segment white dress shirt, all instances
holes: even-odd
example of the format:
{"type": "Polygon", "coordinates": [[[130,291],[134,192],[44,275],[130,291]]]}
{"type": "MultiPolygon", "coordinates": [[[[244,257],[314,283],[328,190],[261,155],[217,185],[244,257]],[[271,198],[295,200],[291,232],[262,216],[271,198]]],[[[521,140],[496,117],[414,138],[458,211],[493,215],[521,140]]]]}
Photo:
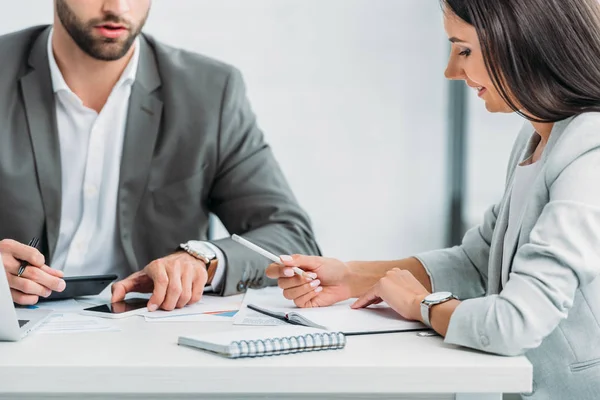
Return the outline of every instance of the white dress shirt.
{"type": "MultiPolygon", "coordinates": [[[[120,243],[117,222],[117,211],[118,191],[122,153],[130,95],[136,76],[140,55],[139,39],[135,42],[133,56],[114,88],[100,113],[85,106],[81,100],[67,85],[57,64],[53,53],[51,32],[48,42],[48,56],[53,88],[55,95],[57,125],[60,144],[62,195],[60,228],[56,251],[50,265],[56,269],[64,271],[65,276],[94,275],[113,273],[124,279],[130,272],[120,243]]],[[[208,243],[217,255],[219,262],[213,281],[205,290],[211,290],[220,286],[225,266],[225,257],[219,248],[208,243]]]]}

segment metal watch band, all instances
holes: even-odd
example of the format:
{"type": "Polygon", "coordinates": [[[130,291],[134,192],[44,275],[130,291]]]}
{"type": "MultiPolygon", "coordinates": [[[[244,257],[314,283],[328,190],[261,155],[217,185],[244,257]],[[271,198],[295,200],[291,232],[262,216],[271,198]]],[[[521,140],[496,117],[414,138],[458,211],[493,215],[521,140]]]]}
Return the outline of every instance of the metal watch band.
{"type": "Polygon", "coordinates": [[[431,308],[436,305],[442,304],[446,302],[451,300],[458,299],[454,294],[445,299],[439,301],[433,302],[427,302],[424,299],[420,304],[420,308],[421,314],[424,324],[431,328],[431,324],[430,319],[431,308]]]}
{"type": "Polygon", "coordinates": [[[428,305],[422,302],[421,304],[420,302],[420,308],[421,314],[423,321],[423,323],[429,327],[431,327],[430,318],[430,305],[428,305]]]}

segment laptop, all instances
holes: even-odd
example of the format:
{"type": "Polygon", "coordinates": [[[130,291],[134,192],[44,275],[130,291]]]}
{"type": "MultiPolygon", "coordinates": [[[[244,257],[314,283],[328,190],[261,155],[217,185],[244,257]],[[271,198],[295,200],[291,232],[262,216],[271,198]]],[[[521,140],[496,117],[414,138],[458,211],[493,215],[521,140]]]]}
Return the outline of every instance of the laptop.
{"type": "Polygon", "coordinates": [[[0,255],[0,341],[17,341],[25,337],[32,331],[41,325],[41,324],[52,312],[52,310],[28,309],[15,309],[11,295],[3,264],[2,258],[0,255]]]}

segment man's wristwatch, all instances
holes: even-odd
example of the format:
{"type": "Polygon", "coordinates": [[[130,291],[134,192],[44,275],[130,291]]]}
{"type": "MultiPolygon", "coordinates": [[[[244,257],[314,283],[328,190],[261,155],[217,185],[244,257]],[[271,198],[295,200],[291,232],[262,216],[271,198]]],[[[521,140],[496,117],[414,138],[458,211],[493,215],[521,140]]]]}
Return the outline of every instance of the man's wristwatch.
{"type": "Polygon", "coordinates": [[[446,302],[458,298],[449,292],[437,292],[429,295],[423,299],[420,306],[421,314],[423,321],[427,326],[431,327],[430,318],[430,312],[432,306],[446,302]]]}
{"type": "Polygon", "coordinates": [[[188,242],[180,244],[180,248],[188,253],[197,259],[202,261],[205,265],[208,274],[207,285],[211,284],[217,268],[218,261],[217,256],[213,249],[205,243],[201,241],[188,241],[188,242]]]}

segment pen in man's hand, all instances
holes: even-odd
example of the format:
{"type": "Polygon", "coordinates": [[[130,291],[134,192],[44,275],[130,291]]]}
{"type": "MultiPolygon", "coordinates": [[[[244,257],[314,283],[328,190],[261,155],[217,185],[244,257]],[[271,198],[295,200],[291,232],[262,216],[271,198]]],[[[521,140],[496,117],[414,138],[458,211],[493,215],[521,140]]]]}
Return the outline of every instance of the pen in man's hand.
{"type": "MultiPolygon", "coordinates": [[[[17,276],[21,277],[25,270],[28,264],[28,262],[22,260],[19,268],[17,276]]],[[[29,246],[37,249],[37,247],[39,243],[39,239],[37,237],[33,237],[30,241],[28,245],[29,246]]]]}

